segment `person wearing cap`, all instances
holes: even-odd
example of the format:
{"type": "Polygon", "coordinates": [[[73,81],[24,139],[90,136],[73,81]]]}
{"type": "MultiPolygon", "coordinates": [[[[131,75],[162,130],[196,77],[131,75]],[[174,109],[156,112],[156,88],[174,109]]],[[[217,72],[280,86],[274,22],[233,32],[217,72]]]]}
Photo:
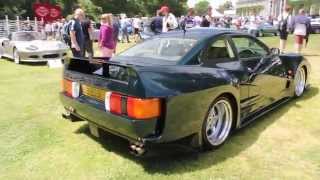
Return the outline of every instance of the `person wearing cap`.
{"type": "Polygon", "coordinates": [[[162,6],[160,10],[159,10],[162,15],[164,16],[163,19],[162,28],[162,32],[167,32],[175,29],[178,28],[178,22],[175,16],[171,13],[170,12],[168,7],[166,6],[162,6]]]}

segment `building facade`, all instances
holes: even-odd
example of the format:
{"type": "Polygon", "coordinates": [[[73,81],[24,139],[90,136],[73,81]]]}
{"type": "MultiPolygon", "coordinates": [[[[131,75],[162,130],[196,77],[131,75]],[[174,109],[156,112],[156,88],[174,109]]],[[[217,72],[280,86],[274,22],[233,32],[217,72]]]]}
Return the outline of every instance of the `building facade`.
{"type": "Polygon", "coordinates": [[[274,17],[278,17],[281,12],[281,8],[283,7],[282,3],[283,5],[284,0],[238,0],[237,4],[236,5],[237,10],[237,14],[241,16],[246,16],[250,15],[251,12],[255,12],[257,15],[265,17],[271,16],[274,17]]]}
{"type": "Polygon", "coordinates": [[[239,0],[236,4],[237,15],[242,16],[246,16],[250,15],[251,12],[256,12],[256,14],[262,16],[266,17],[270,16],[273,17],[277,17],[281,14],[283,7],[284,9],[285,4],[290,4],[293,9],[293,14],[296,14],[300,8],[304,8],[308,14],[313,15],[319,15],[320,13],[320,0],[239,0]]]}

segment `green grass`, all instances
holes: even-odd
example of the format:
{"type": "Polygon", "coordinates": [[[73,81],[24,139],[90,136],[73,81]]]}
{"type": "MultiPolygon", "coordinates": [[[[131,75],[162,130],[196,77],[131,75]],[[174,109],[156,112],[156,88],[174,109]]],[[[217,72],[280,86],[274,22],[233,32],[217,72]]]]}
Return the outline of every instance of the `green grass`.
{"type": "MultiPolygon", "coordinates": [[[[96,139],[89,135],[88,127],[85,122],[73,123],[64,120],[61,116],[63,109],[59,101],[58,94],[60,90],[61,69],[49,69],[45,66],[27,65],[15,65],[12,61],[0,60],[0,179],[158,179],[162,178],[171,179],[288,179],[320,179],[320,97],[319,93],[320,83],[320,36],[312,36],[307,50],[303,51],[312,65],[312,73],[310,79],[313,87],[301,98],[295,99],[234,134],[223,147],[215,151],[203,153],[182,155],[162,155],[148,159],[138,159],[128,154],[126,141],[105,134],[102,139],[96,139]]],[[[275,48],[278,44],[278,39],[271,37],[266,37],[261,39],[275,48]]],[[[120,49],[127,48],[120,44],[120,49]]],[[[293,44],[291,38],[289,44],[293,44]]],[[[292,51],[292,45],[288,47],[292,51]]]]}

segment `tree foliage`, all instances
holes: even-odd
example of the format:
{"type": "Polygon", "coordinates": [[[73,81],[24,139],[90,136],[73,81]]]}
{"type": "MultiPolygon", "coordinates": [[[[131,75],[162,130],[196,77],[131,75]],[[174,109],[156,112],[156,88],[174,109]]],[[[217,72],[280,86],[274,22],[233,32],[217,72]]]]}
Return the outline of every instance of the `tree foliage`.
{"type": "Polygon", "coordinates": [[[194,10],[195,8],[195,12],[199,15],[203,15],[206,14],[210,5],[210,3],[208,1],[204,0],[202,1],[201,1],[196,4],[195,5],[194,10]]]}
{"type": "MultiPolygon", "coordinates": [[[[63,12],[63,16],[67,16],[73,13],[74,7],[80,7],[84,9],[87,15],[97,18],[103,13],[111,13],[116,14],[125,13],[129,16],[138,15],[146,15],[151,16],[155,15],[157,9],[158,9],[163,5],[167,5],[173,13],[177,15],[181,15],[185,13],[187,8],[187,0],[40,0],[40,2],[48,2],[54,4],[59,4],[62,8],[63,12]]],[[[12,1],[4,0],[0,0],[0,16],[9,15],[12,19],[16,16],[20,16],[27,17],[25,16],[33,17],[32,4],[36,2],[36,0],[18,0],[12,1]]]]}
{"type": "Polygon", "coordinates": [[[229,0],[226,1],[218,7],[218,12],[219,10],[222,14],[225,10],[229,10],[233,9],[233,5],[231,1],[229,0]]]}

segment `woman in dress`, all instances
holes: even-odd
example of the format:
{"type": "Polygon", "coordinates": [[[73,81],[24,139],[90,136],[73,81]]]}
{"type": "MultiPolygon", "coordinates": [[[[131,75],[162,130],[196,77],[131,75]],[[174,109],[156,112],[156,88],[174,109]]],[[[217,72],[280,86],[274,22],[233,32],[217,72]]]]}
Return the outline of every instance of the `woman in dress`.
{"type": "Polygon", "coordinates": [[[115,44],[113,37],[113,29],[112,14],[103,14],[101,17],[101,24],[99,38],[99,45],[101,52],[102,57],[108,60],[111,58],[114,52],[115,44]]]}

